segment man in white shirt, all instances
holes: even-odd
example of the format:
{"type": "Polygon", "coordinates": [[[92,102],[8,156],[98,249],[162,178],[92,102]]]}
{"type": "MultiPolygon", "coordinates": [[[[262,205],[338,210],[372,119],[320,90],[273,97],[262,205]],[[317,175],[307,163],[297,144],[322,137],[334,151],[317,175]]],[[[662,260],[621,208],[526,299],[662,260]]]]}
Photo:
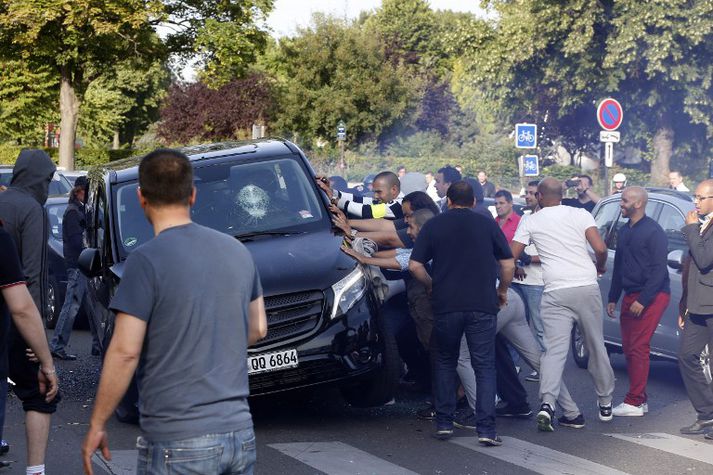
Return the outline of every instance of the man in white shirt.
{"type": "MultiPolygon", "coordinates": [[[[607,248],[600,236],[592,215],[585,210],[561,205],[562,187],[559,181],[550,177],[541,181],[538,187],[538,200],[541,210],[525,219],[518,229],[511,245],[514,257],[518,258],[526,246],[532,241],[537,249],[542,266],[544,289],[540,310],[544,329],[545,353],[541,360],[540,395],[542,402],[537,418],[538,428],[543,431],[553,431],[554,408],[562,383],[562,376],[569,349],[573,324],[577,324],[585,340],[590,356],[588,369],[592,376],[598,398],[600,421],[612,421],[612,395],[614,388],[614,375],[604,343],[602,325],[602,301],[596,275],[606,272],[607,248]],[[596,268],[590,257],[587,244],[591,245],[596,255],[596,268]]],[[[581,414],[574,420],[566,415],[559,418],[560,425],[579,428],[584,426],[584,420],[581,414]]]]}
{"type": "Polygon", "coordinates": [[[669,174],[669,178],[670,188],[679,191],[686,192],[690,192],[689,188],[684,185],[681,173],[677,170],[672,170],[669,174]]]}

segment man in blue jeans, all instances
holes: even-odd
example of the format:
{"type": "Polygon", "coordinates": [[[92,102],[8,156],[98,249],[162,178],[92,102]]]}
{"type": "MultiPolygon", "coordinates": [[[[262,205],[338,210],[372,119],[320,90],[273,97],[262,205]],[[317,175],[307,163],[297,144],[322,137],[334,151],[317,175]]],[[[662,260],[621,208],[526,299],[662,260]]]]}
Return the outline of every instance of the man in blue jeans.
{"type": "MultiPolygon", "coordinates": [[[[75,360],[78,356],[66,353],[66,347],[69,341],[74,322],[79,311],[83,306],[86,312],[92,312],[86,296],[87,286],[87,279],[78,269],[77,264],[79,256],[84,247],[84,232],[86,228],[85,201],[88,182],[86,177],[78,177],[70,194],[69,203],[63,215],[62,224],[63,253],[67,269],[68,280],[64,303],[58,319],[50,345],[51,352],[54,357],[63,360],[75,360]]],[[[92,355],[98,356],[100,353],[98,340],[92,324],[93,320],[88,314],[93,337],[92,355]]]]}
{"type": "Polygon", "coordinates": [[[495,416],[496,373],[495,368],[495,342],[497,313],[507,302],[507,291],[514,273],[514,262],[506,238],[493,219],[472,211],[474,196],[472,185],[464,181],[457,181],[448,187],[447,196],[448,211],[428,221],[422,228],[416,241],[408,269],[426,288],[432,296],[434,318],[431,342],[435,369],[434,393],[436,409],[436,438],[447,439],[452,436],[454,412],[456,405],[456,372],[461,338],[465,335],[476,380],[476,427],[479,443],[486,446],[495,446],[503,444],[496,431],[495,416]],[[424,264],[432,261],[432,276],[428,274],[424,264]],[[499,266],[499,283],[496,289],[499,266]]]}
{"type": "Polygon", "coordinates": [[[91,456],[99,448],[105,457],[109,457],[106,423],[129,386],[136,368],[142,436],[137,441],[138,456],[137,474],[197,473],[204,474],[253,474],[256,444],[249,404],[247,347],[266,335],[267,323],[259,276],[249,251],[235,238],[192,222],[190,209],[196,198],[191,164],[186,156],[178,151],[159,149],[144,157],[139,166],[138,200],[153,228],[155,237],[132,251],[126,261],[121,283],[110,305],[116,313],[115,330],[105,358],[94,408],[82,449],[85,473],[92,474],[91,456]]]}

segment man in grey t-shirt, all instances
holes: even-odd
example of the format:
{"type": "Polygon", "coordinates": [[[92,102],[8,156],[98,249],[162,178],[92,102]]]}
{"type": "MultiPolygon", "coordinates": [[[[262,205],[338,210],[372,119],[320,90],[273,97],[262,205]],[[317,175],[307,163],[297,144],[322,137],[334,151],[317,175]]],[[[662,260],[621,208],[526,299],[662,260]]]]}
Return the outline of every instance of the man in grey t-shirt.
{"type": "Polygon", "coordinates": [[[89,431],[83,445],[85,472],[91,473],[91,457],[96,448],[109,455],[105,424],[129,385],[135,370],[140,394],[140,422],[143,434],[136,443],[139,453],[137,473],[161,474],[184,465],[197,474],[252,473],[255,457],[255,439],[247,398],[249,393],[247,359],[247,347],[266,335],[267,326],[261,287],[257,270],[247,249],[232,237],[193,223],[190,218],[190,208],[196,199],[191,166],[186,156],[173,150],[158,150],[144,157],[139,167],[139,201],[154,229],[155,238],[133,251],[127,260],[121,283],[110,305],[117,315],[114,333],[105,360],[89,431]],[[192,456],[177,455],[189,450],[192,456]]]}

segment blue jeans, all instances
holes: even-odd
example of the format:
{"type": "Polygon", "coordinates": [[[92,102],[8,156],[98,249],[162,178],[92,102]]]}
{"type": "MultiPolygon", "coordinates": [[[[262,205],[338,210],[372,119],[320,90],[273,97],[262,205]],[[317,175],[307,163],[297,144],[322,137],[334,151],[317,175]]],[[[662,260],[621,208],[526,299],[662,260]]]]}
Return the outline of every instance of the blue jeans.
{"type": "MultiPolygon", "coordinates": [[[[69,340],[75,319],[80,309],[84,305],[85,311],[90,312],[88,301],[86,297],[87,291],[87,278],[76,268],[68,268],[67,271],[68,280],[64,303],[59,316],[50,345],[51,352],[64,352],[69,340]]],[[[99,348],[96,332],[92,331],[94,348],[99,348]]],[[[91,313],[88,313],[88,317],[91,322],[91,313]]]]}
{"type": "Polygon", "coordinates": [[[496,315],[479,312],[453,312],[455,313],[435,314],[432,336],[433,351],[435,352],[434,362],[435,382],[433,390],[435,398],[437,428],[452,428],[456,404],[456,370],[460,349],[461,337],[465,335],[476,380],[476,404],[475,411],[478,436],[491,437],[496,436],[495,414],[496,379],[495,356],[496,315]]]}
{"type": "Polygon", "coordinates": [[[253,428],[233,432],[218,434],[210,434],[185,440],[175,441],[150,442],[143,437],[137,439],[138,458],[137,463],[137,475],[161,475],[166,474],[187,475],[191,474],[195,475],[252,474],[256,458],[256,441],[253,428]]]}
{"type": "Polygon", "coordinates": [[[540,306],[543,294],[544,286],[534,285],[526,285],[512,282],[513,289],[517,291],[523,299],[527,310],[527,315],[536,340],[539,346],[541,351],[545,352],[544,339],[544,329],[540,312],[540,306]]]}

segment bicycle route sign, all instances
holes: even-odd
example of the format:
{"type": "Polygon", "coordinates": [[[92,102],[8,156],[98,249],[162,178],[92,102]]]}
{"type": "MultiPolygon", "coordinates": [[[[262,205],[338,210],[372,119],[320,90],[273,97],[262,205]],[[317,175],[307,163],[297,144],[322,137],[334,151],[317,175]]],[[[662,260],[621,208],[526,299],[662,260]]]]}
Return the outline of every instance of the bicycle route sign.
{"type": "Polygon", "coordinates": [[[612,98],[607,98],[600,103],[597,109],[597,119],[603,130],[610,131],[615,131],[621,124],[623,120],[623,111],[622,107],[618,101],[612,98]]]}
{"type": "Polygon", "coordinates": [[[539,176],[539,160],[537,155],[525,155],[523,158],[523,176],[528,177],[539,176]]]}
{"type": "Polygon", "coordinates": [[[537,147],[537,124],[520,123],[516,124],[515,137],[515,142],[516,148],[530,149],[537,147]]]}

